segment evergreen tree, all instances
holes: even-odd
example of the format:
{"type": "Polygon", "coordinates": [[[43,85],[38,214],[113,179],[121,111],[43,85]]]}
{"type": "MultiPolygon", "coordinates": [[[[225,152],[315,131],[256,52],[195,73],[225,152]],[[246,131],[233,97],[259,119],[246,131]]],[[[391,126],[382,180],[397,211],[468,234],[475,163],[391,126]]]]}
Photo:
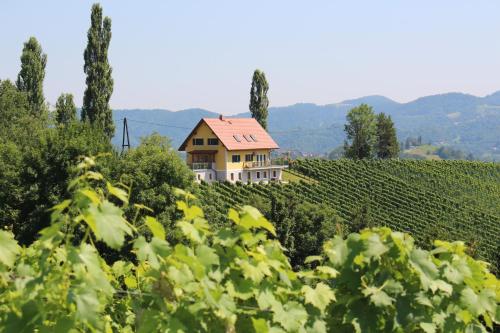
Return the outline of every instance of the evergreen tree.
{"type": "Polygon", "coordinates": [[[269,87],[268,83],[265,76],[264,72],[255,69],[253,76],[250,94],[250,103],[249,107],[252,117],[256,119],[262,126],[263,128],[267,130],[267,121],[269,101],[267,95],[269,87]]]}
{"type": "Polygon", "coordinates": [[[71,122],[76,119],[76,107],[74,103],[72,94],[61,94],[57,100],[56,105],[56,119],[57,123],[62,124],[66,124],[71,122]]]}
{"type": "Polygon", "coordinates": [[[18,89],[21,91],[26,92],[31,113],[36,116],[40,116],[44,113],[45,109],[43,89],[43,82],[45,75],[45,69],[47,61],[47,55],[43,53],[42,48],[35,37],[30,37],[28,41],[24,45],[21,57],[21,69],[18,75],[16,84],[18,89]]]}
{"type": "Polygon", "coordinates": [[[377,138],[376,147],[377,157],[383,159],[392,158],[396,158],[399,153],[399,144],[397,140],[396,132],[393,121],[390,116],[385,115],[384,113],[377,114],[376,127],[376,140],[377,138]]]}
{"type": "Polygon", "coordinates": [[[111,138],[113,136],[115,128],[112,117],[112,112],[110,108],[109,103],[113,89],[112,69],[109,64],[108,59],[108,49],[111,38],[111,19],[106,16],[103,20],[102,13],[102,7],[98,4],[92,5],[91,22],[91,26],[88,32],[88,43],[84,53],[84,71],[86,75],[86,89],[84,95],[82,110],[82,121],[88,121],[92,124],[101,127],[106,135],[111,138]]]}
{"type": "Polygon", "coordinates": [[[375,115],[371,107],[365,104],[361,104],[361,105],[350,110],[347,116],[347,123],[345,126],[345,130],[347,138],[344,144],[345,157],[355,159],[360,159],[371,158],[373,155],[373,148],[376,137],[376,128],[375,115]]]}

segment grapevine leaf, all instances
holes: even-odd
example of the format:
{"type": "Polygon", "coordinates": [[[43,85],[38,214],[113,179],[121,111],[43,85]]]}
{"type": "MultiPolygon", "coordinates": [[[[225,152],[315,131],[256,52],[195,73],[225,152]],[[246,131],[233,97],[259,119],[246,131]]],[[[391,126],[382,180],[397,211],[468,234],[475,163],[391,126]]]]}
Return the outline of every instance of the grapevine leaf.
{"type": "Polygon", "coordinates": [[[306,303],[312,304],[323,312],[328,305],[331,301],[335,300],[335,296],[333,292],[330,287],[322,282],[319,282],[314,289],[306,285],[302,287],[302,292],[304,295],[306,303]]]}
{"type": "Polygon", "coordinates": [[[111,248],[118,249],[123,245],[125,234],[131,234],[131,230],[126,221],[122,216],[122,210],[110,202],[105,200],[101,205],[90,204],[84,217],[89,226],[95,226],[95,230],[93,230],[97,239],[102,240],[111,248]]]}
{"type": "Polygon", "coordinates": [[[267,333],[269,332],[269,328],[266,320],[262,318],[256,319],[252,317],[252,324],[255,331],[256,332],[263,333],[267,333]]]}
{"type": "Polygon", "coordinates": [[[110,195],[111,194],[123,202],[123,203],[128,204],[128,196],[127,192],[122,189],[119,188],[112,185],[111,183],[107,182],[106,183],[107,190],[109,191],[110,195]]]}
{"type": "Polygon", "coordinates": [[[304,264],[307,264],[313,262],[320,262],[324,259],[323,258],[322,256],[314,255],[315,256],[310,256],[306,257],[305,261],[304,259],[304,264]]]}
{"type": "Polygon", "coordinates": [[[134,248],[136,251],[137,256],[140,261],[145,261],[146,259],[153,268],[158,269],[160,264],[158,259],[158,255],[161,257],[167,256],[169,254],[170,250],[168,243],[165,241],[154,237],[149,244],[144,237],[140,235],[134,243],[134,248]]]}
{"type": "Polygon", "coordinates": [[[146,224],[152,233],[154,237],[165,240],[165,231],[163,225],[156,220],[156,219],[150,216],[146,216],[144,219],[146,224]]]}
{"type": "Polygon", "coordinates": [[[10,232],[0,230],[0,262],[9,267],[10,267],[14,264],[16,257],[20,250],[20,247],[15,239],[14,240],[14,235],[10,232]]]}
{"type": "Polygon", "coordinates": [[[212,265],[218,265],[219,263],[219,258],[214,249],[202,244],[203,245],[199,245],[196,249],[196,254],[198,258],[198,259],[204,266],[208,267],[212,265]]]}
{"type": "Polygon", "coordinates": [[[379,288],[375,287],[368,286],[363,289],[362,292],[364,296],[370,297],[370,301],[376,306],[379,307],[390,306],[394,300],[394,299],[389,296],[389,295],[379,288]]]}
{"type": "Polygon", "coordinates": [[[273,308],[274,313],[273,317],[274,321],[280,324],[286,331],[293,332],[298,331],[305,323],[307,321],[308,315],[303,305],[300,304],[294,301],[287,303],[282,307],[280,303],[280,305],[273,308]]]}
{"type": "Polygon", "coordinates": [[[75,290],[74,298],[77,308],[76,315],[78,319],[92,323],[96,323],[98,321],[99,305],[99,301],[96,293],[93,289],[87,288],[80,288],[77,290],[75,290]]]}
{"type": "Polygon", "coordinates": [[[436,332],[436,328],[434,324],[432,323],[428,323],[422,322],[421,321],[420,326],[424,332],[429,333],[434,333],[436,332]]]}
{"type": "Polygon", "coordinates": [[[179,221],[178,223],[177,221],[177,225],[181,230],[182,232],[187,238],[196,243],[201,243],[202,241],[201,235],[194,225],[188,222],[184,221],[179,221]]]}

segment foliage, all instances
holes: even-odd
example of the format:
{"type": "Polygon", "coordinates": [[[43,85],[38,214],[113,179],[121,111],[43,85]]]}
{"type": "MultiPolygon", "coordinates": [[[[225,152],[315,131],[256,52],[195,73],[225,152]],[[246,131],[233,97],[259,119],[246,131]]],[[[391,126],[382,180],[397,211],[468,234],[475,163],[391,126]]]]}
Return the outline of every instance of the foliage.
{"type": "Polygon", "coordinates": [[[461,242],[451,242],[435,241],[435,248],[429,252],[415,247],[413,239],[406,234],[394,232],[387,228],[364,229],[360,234],[355,233],[350,235],[344,240],[337,237],[325,244],[325,253],[328,259],[326,265],[338,271],[338,275],[333,280],[333,286],[336,296],[336,302],[329,307],[329,327],[336,327],[338,332],[369,332],[391,331],[396,332],[486,332],[484,323],[491,329],[494,321],[498,322],[499,282],[487,269],[484,262],[475,261],[465,253],[465,245],[461,242]]]}
{"type": "Polygon", "coordinates": [[[71,123],[64,127],[48,127],[29,116],[13,123],[0,134],[0,227],[7,227],[13,230],[18,240],[23,244],[28,244],[34,240],[38,231],[49,224],[50,215],[46,210],[67,196],[66,185],[72,175],[73,165],[79,156],[84,155],[96,154],[100,152],[110,152],[112,148],[107,139],[100,130],[95,129],[84,123],[71,123]]]}
{"type": "Polygon", "coordinates": [[[253,75],[250,94],[250,102],[249,107],[252,117],[256,119],[261,125],[265,129],[267,129],[267,121],[269,101],[267,95],[269,87],[267,80],[263,71],[256,69],[253,75]]]}
{"type": "Polygon", "coordinates": [[[61,94],[58,98],[56,104],[56,122],[59,124],[66,124],[72,122],[76,120],[76,107],[74,103],[72,94],[61,94]]]}
{"type": "Polygon", "coordinates": [[[84,94],[81,117],[82,121],[87,121],[96,126],[102,129],[109,138],[113,137],[115,128],[109,103],[113,90],[112,68],[110,66],[108,60],[108,50],[111,37],[111,20],[108,16],[103,19],[102,8],[99,4],[92,5],[91,20],[91,26],[88,31],[87,35],[88,39],[87,46],[84,52],[84,71],[86,75],[86,88],[84,94]]]}
{"type": "Polygon", "coordinates": [[[385,115],[383,112],[378,114],[376,118],[376,146],[375,150],[378,158],[385,159],[390,158],[394,158],[398,157],[399,151],[399,144],[397,140],[396,130],[393,122],[390,116],[385,115]]]}
{"type": "Polygon", "coordinates": [[[30,37],[28,41],[24,43],[21,58],[21,68],[16,83],[17,87],[19,90],[27,93],[27,97],[31,113],[35,116],[40,116],[44,114],[45,110],[43,90],[43,81],[45,77],[45,69],[47,61],[47,55],[43,53],[41,46],[35,37],[30,37]]]}
{"type": "Polygon", "coordinates": [[[376,126],[375,115],[371,107],[365,104],[361,104],[361,105],[350,110],[347,116],[347,123],[345,126],[345,130],[347,139],[344,145],[345,157],[355,159],[362,159],[371,158],[373,155],[374,146],[376,138],[376,126]]]}
{"type": "Polygon", "coordinates": [[[276,235],[274,227],[254,207],[246,206],[227,212],[232,225],[213,232],[200,207],[191,204],[193,196],[183,191],[176,191],[184,199],[176,203],[183,216],[176,224],[176,229],[183,241],[174,246],[165,240],[163,227],[140,205],[135,205],[137,212],[133,220],[127,220],[121,207],[129,205],[127,188],[107,181],[95,170],[95,159],[85,158],[78,166],[79,174],[69,185],[72,196],[51,208],[51,226],[41,231],[39,239],[29,247],[20,248],[10,232],[0,231],[0,332],[66,332],[70,331],[143,332],[260,332],[395,331],[399,332],[482,331],[498,322],[499,282],[487,269],[485,264],[474,260],[466,254],[462,243],[436,242],[436,247],[431,253],[414,247],[412,238],[404,234],[392,232],[387,228],[365,230],[344,239],[338,236],[325,243],[324,254],[307,258],[307,263],[316,263],[315,268],[296,272],[292,270],[280,243],[271,237],[276,235]],[[116,249],[131,243],[136,260],[123,260],[106,264],[95,246],[98,241],[116,249]],[[82,231],[84,238],[73,238],[76,230],[82,231]],[[145,229],[149,230],[151,237],[140,234],[145,229]]]}
{"type": "MultiPolygon", "coordinates": [[[[176,198],[173,189],[178,188],[188,190],[192,189],[193,181],[193,175],[184,162],[172,148],[168,139],[157,134],[142,139],[141,145],[126,152],[114,163],[112,178],[133,185],[130,194],[130,203],[145,203],[152,210],[152,214],[168,231],[169,240],[173,238],[173,224],[180,215],[176,212],[175,204],[176,198]]],[[[127,211],[128,216],[133,213],[133,209],[127,211]]]]}
{"type": "Polygon", "coordinates": [[[0,129],[3,131],[12,124],[16,122],[21,118],[25,117],[29,115],[29,104],[28,100],[27,93],[19,91],[9,80],[0,81],[0,129]]]}

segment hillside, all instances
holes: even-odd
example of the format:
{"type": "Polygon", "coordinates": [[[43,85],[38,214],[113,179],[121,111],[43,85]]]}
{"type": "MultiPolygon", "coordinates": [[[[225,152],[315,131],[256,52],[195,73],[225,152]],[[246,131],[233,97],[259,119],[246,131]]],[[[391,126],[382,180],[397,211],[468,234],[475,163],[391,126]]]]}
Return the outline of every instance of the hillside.
{"type": "MultiPolygon", "coordinates": [[[[343,126],[345,122],[345,116],[349,109],[362,103],[366,103],[372,106],[376,112],[385,112],[393,117],[401,140],[409,136],[422,136],[424,141],[439,145],[450,145],[467,152],[471,152],[479,158],[500,160],[500,92],[484,97],[479,97],[458,93],[452,93],[423,97],[407,103],[399,103],[382,96],[369,96],[327,105],[318,105],[310,103],[302,103],[281,107],[270,107],[269,112],[269,130],[282,149],[324,154],[343,143],[344,137],[343,126]]],[[[201,109],[191,109],[174,112],[166,110],[141,110],[114,110],[114,116],[118,135],[114,139],[114,144],[121,144],[122,118],[126,117],[130,120],[129,129],[133,145],[137,144],[140,137],[156,131],[172,139],[174,146],[179,144],[201,117],[217,117],[217,113],[201,109]]],[[[249,117],[249,112],[234,115],[238,117],[249,117]]]]}
{"type": "Polygon", "coordinates": [[[360,207],[366,207],[374,224],[388,226],[394,229],[411,233],[422,247],[430,247],[432,239],[463,240],[469,243],[478,256],[491,262],[499,268],[500,230],[500,165],[491,163],[456,161],[367,161],[357,162],[349,160],[326,161],[326,160],[297,160],[290,171],[298,175],[297,181],[282,185],[232,185],[221,183],[201,186],[207,199],[206,205],[218,211],[222,216],[230,206],[248,204],[258,196],[268,201],[273,196],[290,198],[297,197],[302,201],[327,205],[335,209],[339,216],[349,223],[360,207]],[[312,181],[301,181],[299,177],[304,177],[312,181]]]}

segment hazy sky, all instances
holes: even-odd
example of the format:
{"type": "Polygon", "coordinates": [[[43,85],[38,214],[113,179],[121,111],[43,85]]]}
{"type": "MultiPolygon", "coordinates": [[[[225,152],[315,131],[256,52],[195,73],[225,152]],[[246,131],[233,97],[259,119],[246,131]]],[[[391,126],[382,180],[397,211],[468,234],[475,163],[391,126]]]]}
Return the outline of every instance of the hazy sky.
{"type": "MultiPolygon", "coordinates": [[[[399,101],[408,101],[424,95],[455,91],[485,95],[500,89],[500,1],[465,0],[367,1],[258,1],[129,1],[101,1],[105,14],[112,19],[112,38],[109,55],[115,84],[111,104],[113,108],[165,108],[173,110],[200,107],[227,114],[242,112],[248,110],[249,92],[253,69],[259,68],[265,71],[270,85],[270,106],[279,106],[302,102],[326,104],[370,94],[381,94],[399,101]]],[[[61,92],[72,92],[75,96],[77,105],[81,105],[84,88],[83,56],[90,19],[91,1],[43,1],[1,0],[0,5],[0,79],[15,79],[19,70],[22,45],[31,35],[37,37],[48,56],[44,95],[53,104],[61,92]]]]}

